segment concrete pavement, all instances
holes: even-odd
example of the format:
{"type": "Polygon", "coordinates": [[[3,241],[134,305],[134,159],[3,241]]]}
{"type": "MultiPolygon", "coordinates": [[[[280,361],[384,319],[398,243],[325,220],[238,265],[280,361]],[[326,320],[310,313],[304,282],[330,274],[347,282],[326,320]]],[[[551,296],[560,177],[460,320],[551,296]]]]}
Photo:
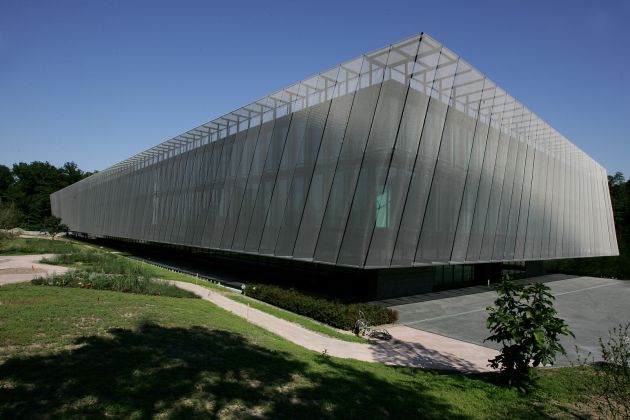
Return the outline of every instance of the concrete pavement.
{"type": "Polygon", "coordinates": [[[50,258],[55,254],[41,254],[39,255],[2,256],[0,256],[0,286],[8,284],[29,281],[37,277],[45,276],[47,274],[62,274],[70,270],[65,267],[39,263],[43,257],[50,258]]]}
{"type": "MultiPolygon", "coordinates": [[[[620,323],[624,324],[630,321],[630,281],[600,278],[572,276],[553,274],[527,280],[545,282],[556,299],[554,303],[558,316],[566,321],[576,337],[562,337],[561,341],[567,352],[567,357],[559,355],[556,365],[565,366],[577,360],[576,345],[582,358],[590,353],[598,360],[600,356],[598,337],[608,337],[608,330],[620,323]]],[[[472,343],[499,349],[498,344],[483,341],[490,334],[485,325],[487,314],[485,308],[493,303],[497,296],[494,290],[482,285],[468,290],[457,290],[380,302],[399,312],[400,323],[414,329],[431,332],[472,343]]]]}

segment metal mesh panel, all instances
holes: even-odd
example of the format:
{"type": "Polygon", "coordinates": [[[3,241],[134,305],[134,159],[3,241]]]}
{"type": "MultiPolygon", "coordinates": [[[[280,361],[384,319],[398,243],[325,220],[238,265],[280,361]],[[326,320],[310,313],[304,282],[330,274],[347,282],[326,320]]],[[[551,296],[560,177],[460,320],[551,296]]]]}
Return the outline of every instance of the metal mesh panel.
{"type": "MultiPolygon", "coordinates": [[[[609,192],[605,170],[546,123],[463,60],[431,38],[422,34],[344,63],[199,126],[51,195],[51,209],[73,230],[92,234],[231,251],[256,253],[360,267],[379,267],[611,255],[618,253],[609,192]]],[[[463,274],[460,268],[441,270],[445,283],[463,274]]]]}
{"type": "Polygon", "coordinates": [[[324,215],[325,208],[335,172],[354,97],[354,93],[333,99],[322,140],[320,149],[310,184],[304,209],[294,248],[294,256],[298,258],[311,259],[314,254],[318,236],[324,215]]]}
{"type": "Polygon", "coordinates": [[[426,209],[416,256],[415,260],[421,262],[446,261],[450,260],[459,214],[475,130],[477,120],[470,117],[469,113],[477,114],[483,88],[483,76],[461,61],[458,66],[454,81],[454,86],[462,86],[472,92],[463,104],[457,100],[457,96],[461,91],[453,87],[452,100],[447,112],[437,162],[426,209]]]}

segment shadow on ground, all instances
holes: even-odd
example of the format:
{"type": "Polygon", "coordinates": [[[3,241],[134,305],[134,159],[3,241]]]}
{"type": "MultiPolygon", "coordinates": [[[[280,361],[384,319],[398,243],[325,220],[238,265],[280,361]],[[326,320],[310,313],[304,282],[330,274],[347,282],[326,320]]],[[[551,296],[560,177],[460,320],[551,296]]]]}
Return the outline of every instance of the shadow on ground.
{"type": "Polygon", "coordinates": [[[198,327],[186,328],[168,328],[152,324],[143,324],[135,330],[113,329],[108,337],[94,336],[81,338],[76,341],[77,346],[53,355],[12,358],[0,366],[0,418],[99,417],[129,417],[146,418],[158,415],[169,417],[281,417],[302,418],[307,416],[341,418],[401,417],[406,416],[429,418],[458,418],[450,406],[428,394],[421,381],[412,380],[416,372],[410,369],[403,370],[410,380],[392,381],[367,369],[355,369],[352,364],[317,355],[314,362],[300,360],[290,354],[267,349],[249,341],[237,334],[198,327]]]}
{"type": "Polygon", "coordinates": [[[372,346],[373,355],[376,361],[384,364],[402,366],[412,366],[424,368],[462,371],[465,372],[477,372],[479,367],[466,360],[447,353],[443,353],[426,347],[419,343],[415,343],[396,340],[382,342],[378,342],[372,346]]]}

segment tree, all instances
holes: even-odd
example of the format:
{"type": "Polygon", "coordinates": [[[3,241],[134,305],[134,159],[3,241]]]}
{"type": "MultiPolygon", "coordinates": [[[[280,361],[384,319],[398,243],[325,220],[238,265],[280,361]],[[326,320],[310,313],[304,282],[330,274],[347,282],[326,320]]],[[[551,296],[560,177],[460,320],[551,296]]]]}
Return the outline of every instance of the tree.
{"type": "Polygon", "coordinates": [[[75,162],[66,162],[60,169],[66,185],[70,185],[83,179],[92,174],[92,173],[82,171],[75,162]]]}
{"type": "Polygon", "coordinates": [[[625,177],[624,177],[623,173],[622,173],[618,171],[612,176],[609,175],[608,178],[609,184],[611,187],[614,186],[622,185],[625,181],[625,177]]]}
{"type": "Polygon", "coordinates": [[[36,161],[29,163],[18,163],[13,165],[12,172],[13,182],[8,189],[7,200],[14,202],[24,216],[24,227],[31,229],[43,229],[43,220],[51,215],[50,202],[50,194],[90,175],[80,170],[74,162],[69,162],[58,168],[47,162],[40,162],[36,161]]]}
{"type": "Polygon", "coordinates": [[[8,189],[12,185],[14,181],[13,176],[10,169],[6,166],[0,164],[0,205],[6,201],[6,197],[8,189]]]}
{"type": "Polygon", "coordinates": [[[498,297],[492,306],[487,307],[488,314],[487,327],[492,333],[486,340],[501,344],[502,348],[499,355],[489,361],[491,366],[496,369],[500,369],[502,375],[510,386],[519,386],[526,385],[531,378],[531,368],[541,365],[553,364],[558,352],[566,354],[564,347],[560,344],[559,339],[561,335],[567,335],[574,336],[565,321],[557,317],[557,313],[553,306],[554,297],[547,286],[541,283],[536,283],[526,287],[521,286],[508,279],[504,279],[497,288],[498,297]]]}
{"type": "Polygon", "coordinates": [[[61,219],[55,216],[49,216],[43,220],[43,226],[45,231],[48,232],[53,240],[60,233],[69,231],[69,227],[62,223],[61,219]]]}
{"type": "Polygon", "coordinates": [[[8,203],[0,206],[0,229],[11,229],[19,226],[22,220],[22,216],[17,208],[14,203],[8,203]]]}

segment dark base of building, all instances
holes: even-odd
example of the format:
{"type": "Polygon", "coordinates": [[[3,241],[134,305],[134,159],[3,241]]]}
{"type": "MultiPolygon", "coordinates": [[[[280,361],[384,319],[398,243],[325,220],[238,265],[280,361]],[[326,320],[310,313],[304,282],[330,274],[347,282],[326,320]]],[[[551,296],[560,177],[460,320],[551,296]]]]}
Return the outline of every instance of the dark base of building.
{"type": "Polygon", "coordinates": [[[406,296],[496,282],[507,274],[514,278],[532,277],[544,274],[543,261],[440,265],[405,268],[363,269],[238,253],[219,251],[165,244],[141,242],[118,238],[95,238],[85,234],[73,233],[75,237],[125,251],[137,257],[150,260],[165,266],[178,269],[236,287],[250,283],[264,283],[296,288],[312,294],[349,301],[365,301],[406,296]]]}

